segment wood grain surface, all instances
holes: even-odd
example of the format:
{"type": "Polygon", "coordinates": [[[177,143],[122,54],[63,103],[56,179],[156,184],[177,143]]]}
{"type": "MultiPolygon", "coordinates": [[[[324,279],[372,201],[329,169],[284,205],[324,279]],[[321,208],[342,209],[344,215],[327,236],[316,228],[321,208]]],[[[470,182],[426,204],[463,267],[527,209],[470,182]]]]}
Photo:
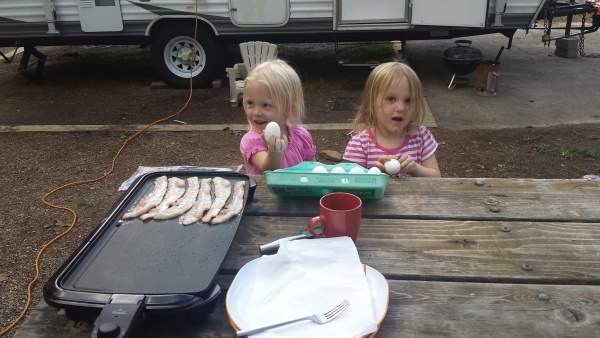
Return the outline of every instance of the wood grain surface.
{"type": "MultiPolygon", "coordinates": [[[[376,269],[384,275],[390,287],[388,311],[376,337],[596,337],[600,321],[600,182],[579,180],[484,179],[392,179],[381,200],[364,200],[361,226],[356,246],[362,262],[376,269]]],[[[259,246],[302,232],[311,217],[318,215],[318,198],[277,197],[268,191],[263,177],[255,177],[258,184],[253,201],[247,206],[232,245],[216,280],[223,290],[211,315],[204,322],[199,314],[147,316],[139,337],[233,337],[235,333],[229,324],[224,302],[228,287],[241,267],[259,256],[259,246]]],[[[13,337],[90,337],[94,319],[75,322],[67,319],[64,313],[41,301],[13,337]]]]}

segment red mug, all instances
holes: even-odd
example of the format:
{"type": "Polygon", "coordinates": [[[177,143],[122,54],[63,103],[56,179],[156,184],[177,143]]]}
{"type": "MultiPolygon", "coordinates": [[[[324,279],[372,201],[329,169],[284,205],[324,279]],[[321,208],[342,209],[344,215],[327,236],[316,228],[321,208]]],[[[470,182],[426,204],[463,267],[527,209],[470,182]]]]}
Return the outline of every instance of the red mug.
{"type": "Polygon", "coordinates": [[[362,202],[360,198],[352,194],[340,192],[335,192],[323,196],[320,200],[320,215],[313,218],[308,222],[308,229],[312,236],[316,238],[327,238],[343,236],[350,236],[354,242],[356,242],[359,230],[361,219],[362,202]],[[321,224],[322,234],[315,233],[314,228],[317,223],[321,224]]]}

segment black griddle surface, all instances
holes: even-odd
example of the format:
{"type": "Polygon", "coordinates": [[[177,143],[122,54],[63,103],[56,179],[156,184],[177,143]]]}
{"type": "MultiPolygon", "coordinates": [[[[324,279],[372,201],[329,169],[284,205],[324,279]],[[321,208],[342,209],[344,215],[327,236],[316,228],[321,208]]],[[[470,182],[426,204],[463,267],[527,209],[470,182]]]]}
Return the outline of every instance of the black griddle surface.
{"type": "Polygon", "coordinates": [[[155,173],[143,176],[140,180],[124,198],[120,206],[93,240],[69,271],[60,282],[62,288],[73,291],[128,294],[172,294],[197,293],[208,289],[217,273],[236,233],[242,213],[225,223],[216,225],[210,225],[199,222],[186,226],[179,224],[179,217],[167,220],[152,220],[143,222],[138,218],[120,221],[122,215],[153,189],[155,178],[163,175],[185,179],[194,175],[201,179],[219,176],[228,179],[232,184],[241,180],[246,181],[245,202],[247,202],[249,183],[248,176],[209,172],[196,173],[187,171],[183,173],[155,173]]]}

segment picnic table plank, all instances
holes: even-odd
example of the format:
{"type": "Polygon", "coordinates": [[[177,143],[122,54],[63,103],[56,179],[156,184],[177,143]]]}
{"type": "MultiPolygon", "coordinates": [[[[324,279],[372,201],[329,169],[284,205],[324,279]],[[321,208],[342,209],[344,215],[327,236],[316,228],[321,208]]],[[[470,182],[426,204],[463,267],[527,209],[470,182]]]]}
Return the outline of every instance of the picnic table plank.
{"type": "MultiPolygon", "coordinates": [[[[591,180],[553,180],[485,178],[479,179],[441,178],[436,179],[408,178],[404,179],[390,179],[383,198],[376,200],[363,199],[363,218],[441,219],[452,220],[507,220],[540,221],[600,222],[600,182],[591,180]]],[[[259,216],[315,216],[318,212],[318,197],[281,197],[269,193],[264,176],[253,176],[257,183],[256,199],[246,207],[245,214],[259,216]]]]}
{"type": "MultiPolygon", "coordinates": [[[[600,284],[600,261],[597,256],[600,251],[600,223],[476,221],[404,220],[398,219],[362,219],[357,246],[362,262],[375,268],[390,279],[453,280],[491,282],[511,282],[577,284],[600,284]],[[528,272],[525,265],[532,267],[528,272]]],[[[233,243],[223,265],[224,270],[235,272],[250,260],[260,256],[259,246],[281,238],[299,234],[306,226],[308,218],[298,217],[276,218],[268,217],[244,216],[233,243]]]]}
{"type": "MultiPolygon", "coordinates": [[[[595,286],[542,285],[536,284],[517,285],[511,284],[438,282],[422,281],[402,281],[390,280],[390,296],[387,314],[376,337],[420,336],[477,337],[597,337],[597,328],[600,323],[600,289],[595,286]]],[[[180,318],[154,318],[146,321],[140,333],[141,337],[155,338],[164,337],[233,337],[235,331],[230,327],[224,304],[225,291],[219,298],[214,312],[203,322],[180,318]]],[[[26,323],[15,333],[14,338],[38,337],[53,337],[70,338],[89,337],[94,325],[85,321],[76,322],[66,319],[63,311],[56,310],[43,301],[32,311],[26,323]]]]}

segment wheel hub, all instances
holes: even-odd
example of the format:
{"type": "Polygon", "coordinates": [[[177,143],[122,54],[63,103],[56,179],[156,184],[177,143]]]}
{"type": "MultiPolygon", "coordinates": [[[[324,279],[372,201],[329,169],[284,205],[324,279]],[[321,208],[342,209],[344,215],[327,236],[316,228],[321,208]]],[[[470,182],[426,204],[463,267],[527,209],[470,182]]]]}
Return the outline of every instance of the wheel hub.
{"type": "Polygon", "coordinates": [[[192,61],[192,49],[188,47],[183,47],[178,50],[177,55],[178,60],[183,64],[187,65],[191,65],[192,61]]]}

